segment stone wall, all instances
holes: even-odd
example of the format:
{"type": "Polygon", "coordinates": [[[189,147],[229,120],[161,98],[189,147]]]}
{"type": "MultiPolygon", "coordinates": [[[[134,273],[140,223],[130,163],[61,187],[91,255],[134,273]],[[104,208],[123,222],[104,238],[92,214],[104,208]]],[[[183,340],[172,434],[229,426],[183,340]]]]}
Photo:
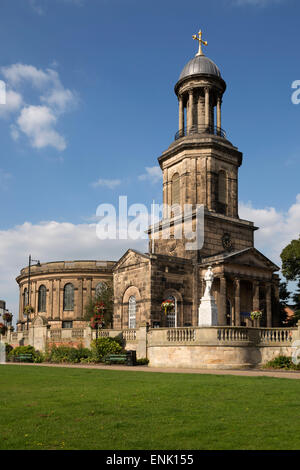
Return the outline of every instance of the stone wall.
{"type": "MultiPolygon", "coordinates": [[[[127,350],[136,350],[138,358],[148,357],[150,367],[186,368],[205,369],[205,368],[230,369],[258,367],[279,355],[291,356],[293,351],[293,343],[300,339],[300,322],[297,328],[257,328],[235,327],[210,327],[204,328],[194,327],[170,329],[166,328],[150,329],[145,323],[138,329],[100,330],[98,337],[108,337],[122,336],[125,342],[127,350]]],[[[7,336],[1,338],[1,342],[6,342],[15,346],[31,344],[37,349],[44,351],[47,346],[57,345],[79,346],[90,347],[91,340],[95,338],[96,332],[87,327],[80,329],[51,330],[39,320],[28,331],[14,333],[9,330],[7,336]]]]}

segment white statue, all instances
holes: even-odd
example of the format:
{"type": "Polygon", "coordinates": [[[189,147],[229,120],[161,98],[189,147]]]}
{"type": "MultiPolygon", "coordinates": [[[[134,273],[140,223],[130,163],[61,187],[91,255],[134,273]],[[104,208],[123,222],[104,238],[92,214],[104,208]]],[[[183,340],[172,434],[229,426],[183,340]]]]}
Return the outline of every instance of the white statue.
{"type": "Polygon", "coordinates": [[[216,303],[211,291],[214,278],[214,276],[211,265],[209,267],[205,274],[204,278],[206,285],[205,291],[203,296],[201,300],[198,312],[198,326],[203,327],[217,326],[218,322],[218,313],[216,303]]]}
{"type": "Polygon", "coordinates": [[[204,294],[204,298],[212,297],[211,296],[211,291],[214,278],[214,276],[211,265],[210,267],[209,265],[208,269],[205,274],[204,279],[206,283],[206,286],[204,294]]]}

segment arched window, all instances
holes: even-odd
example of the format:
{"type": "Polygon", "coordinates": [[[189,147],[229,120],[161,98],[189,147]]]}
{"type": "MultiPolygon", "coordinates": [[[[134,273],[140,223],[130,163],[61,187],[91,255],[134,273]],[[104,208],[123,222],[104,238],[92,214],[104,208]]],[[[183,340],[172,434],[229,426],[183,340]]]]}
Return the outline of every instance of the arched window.
{"type": "Polygon", "coordinates": [[[23,294],[23,305],[24,307],[28,305],[28,290],[29,289],[25,288],[23,294]]]}
{"type": "Polygon", "coordinates": [[[133,296],[132,295],[129,299],[129,309],[128,307],[129,316],[128,325],[129,329],[134,328],[136,328],[136,298],[133,296]]]}
{"type": "Polygon", "coordinates": [[[43,285],[42,284],[39,288],[38,293],[38,312],[45,312],[46,310],[46,287],[43,285]]]}
{"type": "Polygon", "coordinates": [[[171,187],[172,189],[171,191],[172,205],[176,204],[180,204],[180,183],[179,174],[177,173],[175,173],[172,178],[172,183],[171,187]]]}
{"type": "Polygon", "coordinates": [[[107,288],[107,286],[105,282],[100,282],[96,285],[95,292],[95,296],[98,297],[103,291],[103,290],[107,288]]]}
{"type": "Polygon", "coordinates": [[[64,288],[63,307],[64,311],[73,311],[74,309],[74,288],[73,284],[69,283],[64,286],[64,288]]]}
{"type": "Polygon", "coordinates": [[[174,305],[174,309],[167,314],[167,327],[169,328],[173,328],[177,327],[177,299],[173,296],[169,296],[168,299],[169,300],[173,301],[174,305]]]}
{"type": "Polygon", "coordinates": [[[218,175],[218,201],[223,204],[225,204],[227,203],[226,198],[226,175],[225,171],[221,170],[218,175]]]}

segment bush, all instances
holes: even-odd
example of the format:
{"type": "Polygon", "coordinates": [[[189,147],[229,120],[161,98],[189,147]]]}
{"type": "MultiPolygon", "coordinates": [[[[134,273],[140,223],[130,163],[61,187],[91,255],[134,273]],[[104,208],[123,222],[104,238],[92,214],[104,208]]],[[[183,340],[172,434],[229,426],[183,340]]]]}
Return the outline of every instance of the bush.
{"type": "Polygon", "coordinates": [[[46,362],[55,363],[78,363],[82,362],[82,359],[87,359],[91,356],[91,352],[89,349],[81,347],[77,348],[65,346],[57,346],[53,345],[51,349],[46,352],[44,359],[46,362]]]}
{"type": "Polygon", "coordinates": [[[9,345],[11,344],[5,343],[5,348],[7,356],[13,349],[13,346],[9,345]]]}
{"type": "Polygon", "coordinates": [[[8,355],[8,359],[12,359],[19,357],[20,355],[27,354],[31,354],[33,359],[29,362],[40,362],[41,357],[41,353],[36,350],[33,346],[27,345],[29,346],[19,346],[11,350],[8,355]]]}
{"type": "Polygon", "coordinates": [[[119,338],[103,337],[92,341],[91,345],[92,355],[92,359],[96,362],[100,362],[106,355],[111,354],[117,354],[122,352],[123,348],[121,344],[122,340],[119,338]]]}
{"type": "Polygon", "coordinates": [[[293,363],[291,358],[286,356],[281,355],[268,362],[265,366],[267,368],[279,369],[292,370],[300,370],[300,364],[298,365],[297,365],[293,363]]]}
{"type": "Polygon", "coordinates": [[[149,359],[145,358],[141,358],[136,360],[136,365],[148,365],[149,361],[149,359]]]}

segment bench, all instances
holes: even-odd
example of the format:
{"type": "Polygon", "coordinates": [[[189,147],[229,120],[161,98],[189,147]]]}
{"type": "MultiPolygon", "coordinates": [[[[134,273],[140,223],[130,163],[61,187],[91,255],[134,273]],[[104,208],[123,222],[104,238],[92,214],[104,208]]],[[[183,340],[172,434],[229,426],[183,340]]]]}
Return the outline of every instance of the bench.
{"type": "Polygon", "coordinates": [[[126,363],[127,365],[129,358],[127,354],[109,354],[103,358],[104,362],[109,364],[114,363],[126,363]]]}
{"type": "Polygon", "coordinates": [[[33,357],[31,353],[27,353],[25,354],[20,354],[19,356],[15,356],[14,358],[14,362],[33,362],[33,357]]]}

